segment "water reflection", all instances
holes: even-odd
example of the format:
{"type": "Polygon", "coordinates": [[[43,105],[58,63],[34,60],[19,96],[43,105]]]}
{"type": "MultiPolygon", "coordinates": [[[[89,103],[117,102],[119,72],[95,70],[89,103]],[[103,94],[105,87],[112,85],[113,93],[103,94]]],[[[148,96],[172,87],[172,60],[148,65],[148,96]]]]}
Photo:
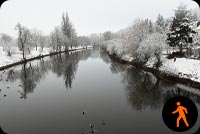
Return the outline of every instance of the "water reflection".
{"type": "Polygon", "coordinates": [[[20,81],[18,85],[18,87],[22,87],[22,91],[17,91],[21,94],[21,98],[27,98],[27,94],[35,92],[34,91],[34,90],[39,82],[43,79],[45,79],[45,78],[49,71],[51,71],[57,75],[57,77],[63,77],[63,78],[65,82],[66,89],[70,89],[72,87],[72,83],[75,78],[75,76],[78,66],[79,61],[82,60],[86,60],[91,54],[91,50],[87,50],[83,51],[77,52],[72,52],[69,54],[61,54],[55,55],[44,59],[33,61],[35,62],[29,62],[22,65],[20,70],[20,66],[14,69],[10,69],[6,71],[1,72],[1,81],[6,82],[14,83],[18,80],[20,81]]]}
{"type": "MultiPolygon", "coordinates": [[[[153,110],[157,110],[161,109],[163,105],[169,98],[174,97],[180,95],[188,97],[198,104],[200,103],[200,96],[198,95],[180,88],[176,83],[164,81],[156,78],[155,76],[150,73],[139,70],[131,66],[120,64],[110,59],[107,54],[103,51],[100,52],[101,57],[106,63],[110,64],[110,70],[114,73],[119,73],[121,76],[121,80],[124,86],[125,92],[126,90],[127,99],[129,103],[132,107],[133,109],[141,111],[149,108],[153,110]]],[[[186,87],[184,88],[189,88],[190,90],[190,87],[186,87]]]]}

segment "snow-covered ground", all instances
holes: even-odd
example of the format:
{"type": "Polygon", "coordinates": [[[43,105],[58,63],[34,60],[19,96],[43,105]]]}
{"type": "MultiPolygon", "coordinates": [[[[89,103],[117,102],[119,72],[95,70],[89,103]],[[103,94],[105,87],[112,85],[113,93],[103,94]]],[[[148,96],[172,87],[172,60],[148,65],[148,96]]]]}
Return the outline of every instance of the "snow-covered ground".
{"type": "MultiPolygon", "coordinates": [[[[0,67],[3,66],[4,66],[17,62],[21,61],[23,59],[22,56],[22,51],[20,51],[18,47],[13,47],[11,48],[12,54],[11,56],[8,56],[6,51],[5,50],[4,52],[2,47],[0,47],[0,67]]],[[[28,59],[39,56],[40,55],[44,55],[49,54],[50,50],[49,48],[44,48],[42,52],[40,47],[39,49],[38,47],[38,51],[37,51],[34,49],[32,49],[30,54],[26,54],[26,59],[28,59]]]]}
{"type": "MultiPolygon", "coordinates": [[[[176,61],[173,60],[175,59],[168,59],[167,60],[166,55],[162,55],[162,66],[158,69],[166,73],[177,76],[181,78],[187,78],[197,82],[200,82],[200,60],[194,59],[180,58],[176,58],[176,61]]],[[[153,66],[155,63],[155,58],[153,58],[147,62],[146,65],[148,67],[149,67],[153,68],[153,66]]]]}
{"type": "MultiPolygon", "coordinates": [[[[14,63],[19,62],[23,60],[22,55],[22,51],[20,51],[18,47],[13,47],[11,48],[12,54],[11,56],[8,56],[6,51],[3,51],[3,49],[1,45],[0,48],[0,67],[8,65],[14,63]]],[[[28,59],[39,56],[40,55],[45,55],[50,53],[51,52],[52,52],[51,48],[43,48],[43,52],[39,46],[37,50],[37,52],[35,48],[32,49],[30,53],[31,54],[26,54],[26,59],[28,59]]],[[[85,47],[86,46],[81,46],[74,48],[73,46],[72,49],[81,49],[85,47]]],[[[87,46],[87,48],[91,48],[93,46],[87,46]]],[[[71,50],[71,48],[68,49],[71,50]]]]}
{"type": "MultiPolygon", "coordinates": [[[[166,73],[182,78],[187,78],[197,82],[200,82],[200,60],[194,59],[180,58],[176,58],[176,60],[174,63],[174,59],[167,59],[165,54],[164,51],[162,56],[161,54],[162,66],[158,69],[166,73]]],[[[133,58],[130,54],[120,49],[122,49],[124,45],[119,41],[115,40],[113,41],[111,40],[104,45],[104,48],[111,54],[115,53],[116,54],[122,59],[130,62],[133,61],[134,57],[133,58]]],[[[154,65],[156,61],[156,58],[151,58],[146,64],[147,67],[153,68],[154,65]]]]}

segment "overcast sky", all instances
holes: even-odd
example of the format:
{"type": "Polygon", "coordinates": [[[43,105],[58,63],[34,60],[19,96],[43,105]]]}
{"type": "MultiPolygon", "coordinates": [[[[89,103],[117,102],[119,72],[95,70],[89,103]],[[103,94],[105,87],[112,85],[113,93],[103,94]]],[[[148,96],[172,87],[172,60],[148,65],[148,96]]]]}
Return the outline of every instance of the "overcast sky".
{"type": "Polygon", "coordinates": [[[174,11],[181,2],[187,5],[189,9],[194,8],[198,8],[197,4],[191,0],[10,0],[7,2],[5,2],[0,10],[0,33],[6,33],[12,36],[16,37],[17,33],[14,29],[15,25],[19,22],[23,25],[31,29],[36,28],[43,31],[44,34],[49,34],[54,28],[56,26],[60,25],[62,13],[67,11],[69,15],[70,19],[74,25],[77,31],[78,35],[88,35],[91,33],[96,33],[103,32],[107,30],[110,30],[114,32],[127,27],[131,25],[134,19],[141,18],[151,18],[154,22],[159,12],[165,17],[169,17],[173,15],[174,11]]]}

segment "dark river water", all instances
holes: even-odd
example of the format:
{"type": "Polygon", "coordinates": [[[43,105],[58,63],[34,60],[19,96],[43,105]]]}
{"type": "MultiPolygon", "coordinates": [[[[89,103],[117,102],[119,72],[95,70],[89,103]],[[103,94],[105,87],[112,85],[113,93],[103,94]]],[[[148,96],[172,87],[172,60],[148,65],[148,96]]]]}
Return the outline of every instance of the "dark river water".
{"type": "MultiPolygon", "coordinates": [[[[9,134],[87,134],[92,133],[92,129],[95,133],[104,134],[159,134],[176,133],[166,127],[162,119],[162,109],[164,104],[168,98],[178,95],[186,96],[192,99],[195,103],[199,111],[200,107],[200,90],[187,87],[176,83],[168,82],[156,79],[153,75],[136,69],[129,65],[123,65],[111,60],[106,53],[97,49],[90,49],[81,51],[47,57],[42,60],[36,60],[23,65],[16,66],[12,68],[0,72],[0,125],[3,130],[9,134]],[[89,128],[91,123],[94,128],[89,128]]],[[[194,127],[185,133],[194,133],[200,126],[199,118],[194,127]]]]}

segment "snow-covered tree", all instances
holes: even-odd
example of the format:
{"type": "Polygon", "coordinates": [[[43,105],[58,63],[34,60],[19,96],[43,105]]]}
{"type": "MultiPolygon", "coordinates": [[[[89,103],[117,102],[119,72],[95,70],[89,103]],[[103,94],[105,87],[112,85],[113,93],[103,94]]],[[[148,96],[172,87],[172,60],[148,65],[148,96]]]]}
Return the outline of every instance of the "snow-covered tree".
{"type": "Polygon", "coordinates": [[[31,33],[32,35],[32,41],[34,42],[32,42],[35,47],[36,51],[37,51],[38,46],[39,42],[39,38],[40,32],[35,28],[34,28],[31,33]]]}
{"type": "Polygon", "coordinates": [[[124,36],[122,40],[123,44],[127,45],[127,47],[132,55],[134,55],[138,48],[140,43],[141,43],[142,40],[146,39],[146,38],[149,34],[149,23],[148,19],[145,20],[137,19],[131,27],[130,26],[128,31],[124,36]]]}
{"type": "Polygon", "coordinates": [[[149,21],[149,32],[150,34],[153,33],[154,30],[153,25],[150,19],[149,21]]]}
{"type": "Polygon", "coordinates": [[[103,33],[103,36],[105,41],[113,39],[112,38],[112,33],[109,31],[107,31],[103,33]]]}
{"type": "Polygon", "coordinates": [[[166,36],[165,34],[157,33],[152,33],[154,34],[150,34],[145,40],[141,42],[138,49],[137,50],[138,55],[139,55],[138,57],[140,61],[147,62],[149,59],[150,58],[156,57],[157,61],[155,65],[156,69],[157,68],[161,65],[161,61],[160,57],[162,52],[166,47],[167,46],[166,43],[166,36]]]}
{"type": "Polygon", "coordinates": [[[77,47],[78,45],[77,38],[77,34],[75,29],[72,25],[72,30],[71,31],[72,35],[71,40],[71,49],[72,47],[72,46],[77,47]]]}
{"type": "Polygon", "coordinates": [[[188,11],[186,5],[181,4],[175,12],[175,18],[174,16],[172,22],[170,26],[169,33],[167,33],[168,37],[167,40],[169,45],[173,47],[178,46],[179,48],[180,54],[182,54],[183,48],[183,46],[187,46],[187,44],[191,41],[191,37],[192,29],[190,27],[190,21],[191,15],[189,9],[188,11]]]}
{"type": "Polygon", "coordinates": [[[9,57],[10,55],[11,57],[11,49],[12,37],[6,34],[2,33],[1,35],[0,33],[1,37],[0,40],[1,40],[3,48],[3,49],[7,51],[9,57]]]}
{"type": "Polygon", "coordinates": [[[43,49],[45,45],[46,37],[44,35],[40,34],[39,38],[39,42],[38,42],[40,46],[42,51],[43,51],[43,49]]]}
{"type": "Polygon", "coordinates": [[[64,44],[64,40],[66,40],[63,38],[67,36],[63,35],[63,34],[60,27],[58,26],[56,27],[55,28],[53,32],[51,32],[50,37],[50,45],[55,53],[55,50],[57,52],[61,52],[62,50],[62,46],[66,45],[64,44]]]}
{"type": "Polygon", "coordinates": [[[76,36],[76,31],[71,22],[68,16],[68,13],[65,14],[64,12],[62,16],[61,28],[63,35],[67,37],[63,37],[65,41],[64,40],[65,50],[66,52],[68,48],[70,45],[72,49],[72,46],[76,46],[77,45],[76,41],[77,43],[76,39],[77,35],[76,36]]]}
{"type": "Polygon", "coordinates": [[[95,46],[100,45],[103,41],[103,34],[99,33],[100,34],[94,34],[94,33],[90,35],[90,40],[91,44],[95,46]]]}
{"type": "Polygon", "coordinates": [[[18,45],[20,49],[21,50],[23,55],[23,59],[27,59],[25,57],[25,51],[30,50],[29,48],[31,39],[31,35],[30,30],[23,26],[19,23],[15,26],[15,28],[18,32],[18,45]]]}
{"type": "Polygon", "coordinates": [[[85,36],[79,36],[77,37],[78,43],[80,46],[86,46],[90,45],[90,38],[85,36]]]}
{"type": "Polygon", "coordinates": [[[159,14],[156,21],[156,31],[162,33],[163,33],[163,32],[165,29],[165,21],[163,16],[159,14]]]}

